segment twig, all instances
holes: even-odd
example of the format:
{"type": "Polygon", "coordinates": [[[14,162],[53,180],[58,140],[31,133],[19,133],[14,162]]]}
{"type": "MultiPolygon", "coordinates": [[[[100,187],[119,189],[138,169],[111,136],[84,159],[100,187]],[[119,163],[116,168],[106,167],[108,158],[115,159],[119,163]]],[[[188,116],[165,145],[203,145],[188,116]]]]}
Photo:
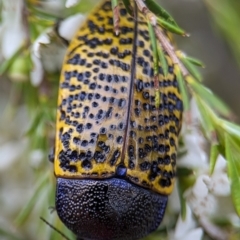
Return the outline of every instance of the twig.
{"type": "Polygon", "coordinates": [[[173,46],[170,42],[167,36],[166,36],[162,30],[156,23],[157,22],[155,14],[150,11],[143,1],[144,0],[135,0],[137,5],[139,9],[144,15],[154,28],[154,29],[156,36],[160,43],[162,47],[168,54],[172,60],[173,62],[173,64],[177,64],[179,67],[182,74],[185,78],[190,74],[189,72],[182,63],[175,52],[175,50],[173,46]]]}

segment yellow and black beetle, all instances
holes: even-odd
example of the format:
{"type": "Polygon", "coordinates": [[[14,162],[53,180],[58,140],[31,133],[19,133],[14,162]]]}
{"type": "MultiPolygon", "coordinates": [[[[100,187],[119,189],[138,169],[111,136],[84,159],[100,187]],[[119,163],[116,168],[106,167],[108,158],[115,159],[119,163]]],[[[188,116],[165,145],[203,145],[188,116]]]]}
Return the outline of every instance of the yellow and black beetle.
{"type": "Polygon", "coordinates": [[[78,239],[110,240],[131,239],[138,239],[145,236],[156,229],[163,218],[169,195],[172,191],[176,172],[176,157],[178,138],[182,120],[182,102],[175,73],[175,69],[170,58],[166,55],[168,63],[168,73],[165,78],[162,69],[159,65],[159,73],[160,103],[158,108],[155,103],[155,97],[152,49],[148,31],[148,26],[145,19],[135,6],[134,11],[134,18],[128,14],[122,3],[120,3],[120,12],[119,35],[114,34],[111,1],[104,0],[89,16],[70,44],[64,62],[61,75],[59,91],[56,130],[56,138],[54,162],[54,169],[57,180],[56,201],[56,210],[63,223],[77,235],[78,239]]]}

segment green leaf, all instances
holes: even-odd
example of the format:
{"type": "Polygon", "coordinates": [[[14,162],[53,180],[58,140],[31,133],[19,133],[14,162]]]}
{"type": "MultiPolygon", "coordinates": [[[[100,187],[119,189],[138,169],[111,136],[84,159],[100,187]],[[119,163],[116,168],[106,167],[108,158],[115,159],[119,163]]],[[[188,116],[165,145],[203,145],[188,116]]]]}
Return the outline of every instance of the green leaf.
{"type": "Polygon", "coordinates": [[[47,172],[39,179],[38,183],[33,191],[33,193],[34,193],[32,197],[22,210],[18,215],[15,220],[16,224],[21,225],[25,222],[27,218],[30,214],[36,203],[39,197],[39,194],[41,194],[41,190],[44,189],[48,182],[49,172],[47,172]]]}
{"type": "Polygon", "coordinates": [[[29,129],[27,130],[26,135],[28,136],[32,135],[36,133],[36,129],[40,124],[42,120],[43,116],[41,112],[42,111],[40,111],[37,109],[36,108],[35,115],[35,116],[33,120],[29,129]]]}
{"type": "Polygon", "coordinates": [[[231,112],[226,104],[216,96],[212,93],[212,91],[201,84],[192,78],[188,78],[188,82],[195,93],[197,93],[207,104],[213,108],[219,113],[226,117],[227,117],[231,116],[231,112]]]}
{"type": "Polygon", "coordinates": [[[156,108],[158,108],[160,104],[160,98],[159,85],[158,87],[159,81],[159,63],[158,54],[157,43],[155,34],[154,29],[150,22],[148,20],[148,26],[150,38],[152,48],[153,52],[153,61],[154,79],[154,83],[158,82],[157,83],[157,86],[155,88],[155,104],[156,108]]]}
{"type": "Polygon", "coordinates": [[[184,30],[177,26],[172,24],[165,20],[160,18],[157,18],[157,22],[160,23],[158,24],[170,32],[180,35],[185,36],[187,35],[185,31],[186,30],[184,30]]]}
{"type": "Polygon", "coordinates": [[[186,201],[183,195],[184,191],[183,190],[179,190],[180,205],[181,207],[181,217],[184,221],[186,219],[187,209],[186,201]]]}
{"type": "Polygon", "coordinates": [[[188,70],[191,75],[196,79],[201,82],[202,81],[202,77],[200,73],[195,66],[195,65],[182,55],[181,56],[180,58],[182,62],[188,70]]]}
{"type": "Polygon", "coordinates": [[[153,65],[154,69],[154,76],[158,75],[158,61],[157,44],[156,38],[153,27],[149,21],[148,22],[148,27],[150,39],[153,52],[153,61],[154,67],[153,65]]]}
{"type": "Polygon", "coordinates": [[[192,57],[186,56],[185,55],[185,59],[195,65],[199,67],[204,67],[204,64],[200,61],[199,60],[192,57]]]}
{"type": "Polygon", "coordinates": [[[164,52],[163,52],[161,47],[157,47],[158,55],[161,67],[162,67],[163,71],[164,77],[167,77],[168,73],[168,65],[164,52]]]}
{"type": "Polygon", "coordinates": [[[215,131],[215,128],[214,123],[212,117],[212,113],[211,115],[208,107],[201,97],[198,96],[193,93],[193,96],[196,102],[201,115],[201,120],[203,127],[205,131],[206,136],[211,140],[211,133],[215,131]]]}
{"type": "Polygon", "coordinates": [[[239,164],[236,163],[239,162],[239,156],[240,148],[230,136],[229,134],[225,133],[225,141],[226,153],[226,157],[228,161],[228,172],[231,182],[231,193],[234,206],[239,217],[240,215],[240,173],[239,164]]]}
{"type": "Polygon", "coordinates": [[[223,119],[219,119],[219,122],[221,125],[227,132],[236,137],[239,139],[240,139],[240,126],[235,124],[223,119]]]}
{"type": "Polygon", "coordinates": [[[128,13],[132,16],[133,16],[133,12],[132,12],[130,0],[122,0],[128,13]]]}
{"type": "Polygon", "coordinates": [[[178,26],[174,19],[173,18],[169,13],[153,0],[146,0],[146,4],[150,11],[151,11],[158,16],[164,19],[168,22],[172,24],[173,25],[178,26]]]}
{"type": "Polygon", "coordinates": [[[178,65],[175,64],[175,72],[179,86],[183,101],[184,109],[186,111],[188,111],[190,107],[189,106],[189,99],[188,92],[186,86],[185,81],[181,72],[178,66],[178,65]]]}
{"type": "MultiPolygon", "coordinates": [[[[222,131],[229,133],[230,136],[231,134],[231,138],[235,140],[234,141],[240,146],[240,126],[237,125],[226,120],[222,119],[218,119],[218,123],[220,128],[221,128],[220,131],[222,131]]],[[[219,135],[222,135],[222,133],[220,132],[219,131],[219,135]]]]}
{"type": "Polygon", "coordinates": [[[218,144],[217,146],[217,144],[213,144],[211,145],[210,154],[210,159],[209,168],[210,174],[213,174],[214,169],[216,164],[217,158],[219,154],[218,144]]]}
{"type": "MultiPolygon", "coordinates": [[[[229,218],[228,216],[223,216],[222,218],[222,215],[220,219],[219,216],[214,216],[216,217],[211,217],[211,221],[216,225],[219,227],[226,228],[231,228],[232,226],[232,222],[229,218]]],[[[231,240],[233,240],[232,237],[231,240]]]]}
{"type": "Polygon", "coordinates": [[[186,205],[186,201],[184,197],[184,192],[189,188],[193,186],[196,180],[196,177],[191,169],[183,168],[179,168],[177,169],[178,175],[178,188],[180,200],[181,210],[181,215],[182,219],[185,219],[186,217],[186,212],[187,210],[186,205]]]}
{"type": "Polygon", "coordinates": [[[161,101],[160,98],[160,91],[156,90],[155,91],[155,104],[156,108],[159,108],[160,102],[161,101]]]}
{"type": "Polygon", "coordinates": [[[113,9],[118,6],[118,0],[111,0],[112,8],[113,9]]]}

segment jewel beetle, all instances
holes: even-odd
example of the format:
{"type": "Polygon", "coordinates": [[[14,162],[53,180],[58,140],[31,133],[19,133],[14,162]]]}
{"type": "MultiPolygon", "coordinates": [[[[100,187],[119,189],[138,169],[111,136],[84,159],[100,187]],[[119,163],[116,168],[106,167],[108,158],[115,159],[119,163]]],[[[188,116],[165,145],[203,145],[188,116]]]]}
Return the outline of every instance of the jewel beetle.
{"type": "Polygon", "coordinates": [[[121,2],[119,10],[120,18],[118,36],[114,32],[111,1],[103,0],[92,12],[78,31],[68,47],[62,69],[59,88],[54,161],[54,171],[57,179],[56,194],[56,210],[62,222],[73,232],[77,235],[77,239],[108,240],[138,239],[147,235],[158,227],[163,218],[169,195],[172,191],[176,172],[176,157],[179,133],[182,120],[182,102],[174,67],[170,57],[166,54],[168,65],[168,75],[164,75],[160,65],[159,70],[160,105],[156,106],[155,97],[152,48],[146,21],[143,15],[133,6],[134,17],[130,16],[121,2]]]}

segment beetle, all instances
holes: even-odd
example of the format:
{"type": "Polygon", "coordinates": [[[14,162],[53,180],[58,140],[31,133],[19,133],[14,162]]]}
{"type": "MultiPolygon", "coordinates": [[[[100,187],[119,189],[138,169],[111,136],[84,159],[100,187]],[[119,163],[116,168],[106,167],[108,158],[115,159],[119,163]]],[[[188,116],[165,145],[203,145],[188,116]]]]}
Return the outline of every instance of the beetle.
{"type": "Polygon", "coordinates": [[[159,70],[160,104],[156,106],[155,97],[152,49],[146,21],[143,15],[133,6],[134,17],[130,16],[121,2],[119,10],[120,18],[118,36],[114,32],[112,7],[111,1],[103,0],[92,12],[73,38],[68,48],[62,69],[59,88],[54,161],[54,172],[57,179],[56,192],[56,210],[62,222],[81,239],[107,240],[138,239],[147,235],[158,227],[163,218],[167,204],[168,196],[172,191],[176,172],[176,158],[179,132],[181,128],[182,116],[182,101],[172,61],[166,52],[166,57],[168,64],[168,73],[165,77],[160,65],[159,70]]]}

